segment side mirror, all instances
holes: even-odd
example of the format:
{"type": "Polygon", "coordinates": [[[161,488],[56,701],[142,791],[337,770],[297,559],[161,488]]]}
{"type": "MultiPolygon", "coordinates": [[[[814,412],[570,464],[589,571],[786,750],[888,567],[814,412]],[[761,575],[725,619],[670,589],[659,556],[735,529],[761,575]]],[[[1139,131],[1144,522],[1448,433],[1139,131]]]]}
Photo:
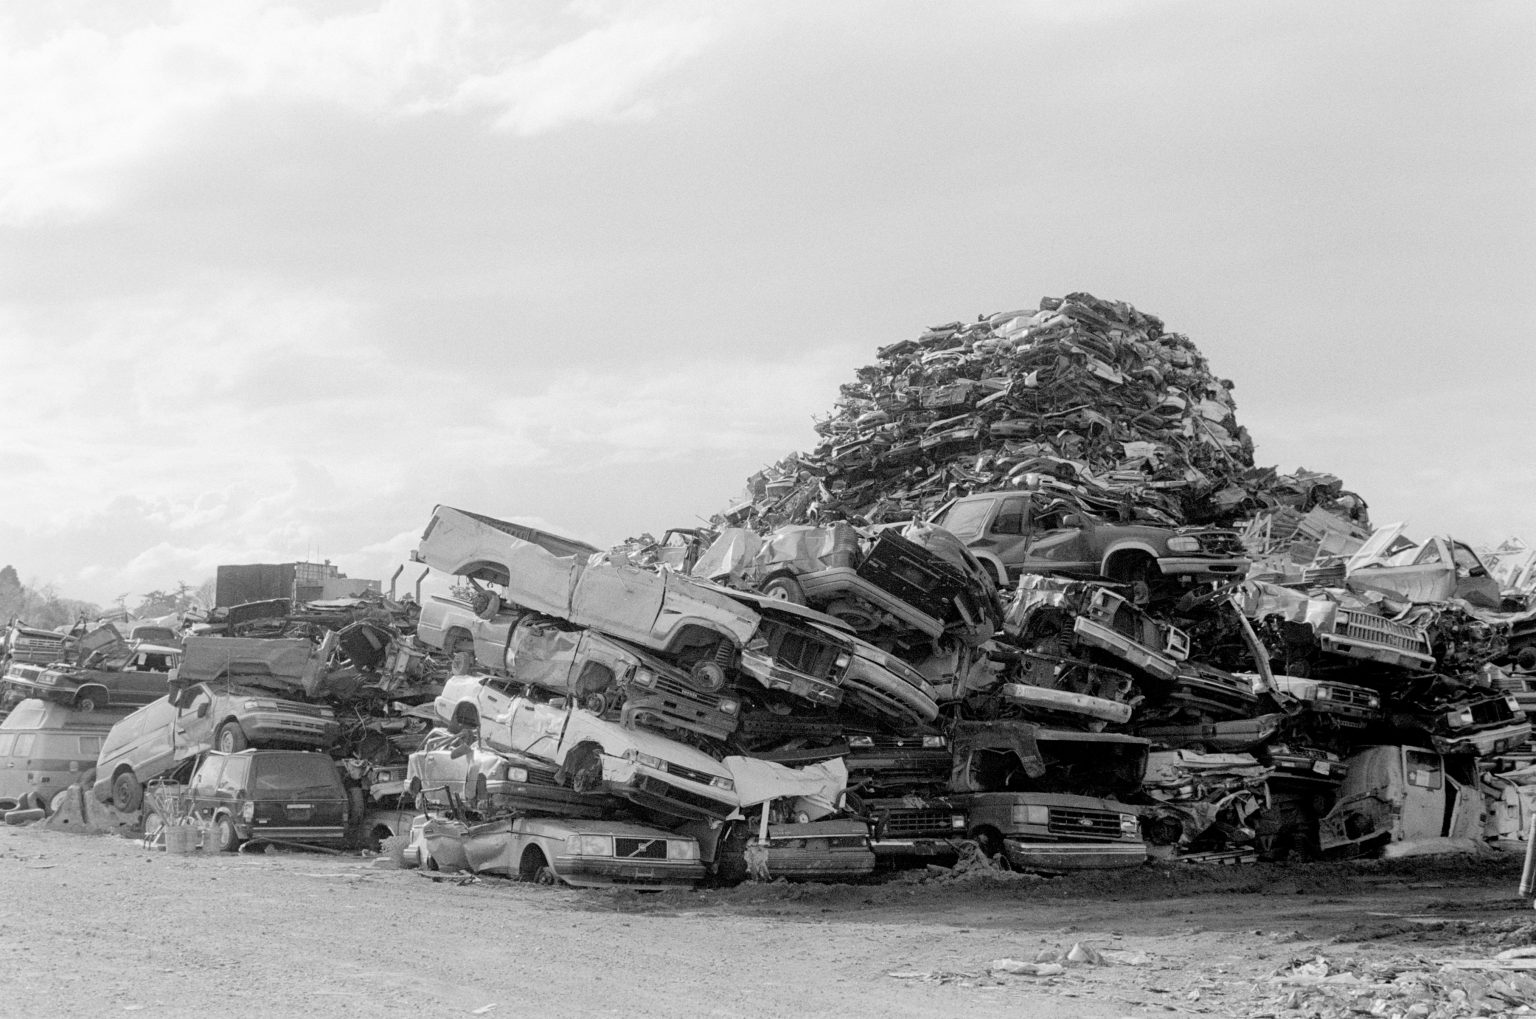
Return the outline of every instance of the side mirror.
{"type": "Polygon", "coordinates": [[[1062,527],[1068,528],[1081,527],[1083,522],[1081,516],[1074,514],[1069,514],[1062,517],[1062,527]]]}

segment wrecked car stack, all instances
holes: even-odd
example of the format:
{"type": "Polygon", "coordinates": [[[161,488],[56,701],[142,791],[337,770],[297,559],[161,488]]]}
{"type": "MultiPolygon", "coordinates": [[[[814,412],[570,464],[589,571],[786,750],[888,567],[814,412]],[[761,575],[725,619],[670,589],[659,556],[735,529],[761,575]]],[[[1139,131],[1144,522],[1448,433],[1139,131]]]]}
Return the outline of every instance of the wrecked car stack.
{"type": "MultiPolygon", "coordinates": [[[[487,514],[437,505],[412,556],[454,585],[418,606],[261,603],[230,608],[190,639],[160,726],[178,749],[161,771],[206,750],[235,754],[250,746],[310,746],[336,758],[364,808],[394,808],[387,832],[412,834],[408,860],[547,881],[648,887],[760,878],[840,879],[981,852],[1034,872],[1133,867],[1150,858],[1226,862],[1382,852],[1415,840],[1520,837],[1536,807],[1536,762],[1526,710],[1536,711],[1536,611],[1531,590],[1504,592],[1468,545],[1445,537],[1413,543],[1398,526],[1372,530],[1364,502],[1330,473],[1256,468],[1230,392],[1189,340],[1129,306],[1080,293],[966,323],[952,323],[881,349],[817,426],[820,442],[749,479],[746,496],[708,522],[605,549],[487,514]]],[[[104,748],[94,781],[128,810],[145,776],[122,782],[112,747],[132,735],[131,715],[104,748]]]]}

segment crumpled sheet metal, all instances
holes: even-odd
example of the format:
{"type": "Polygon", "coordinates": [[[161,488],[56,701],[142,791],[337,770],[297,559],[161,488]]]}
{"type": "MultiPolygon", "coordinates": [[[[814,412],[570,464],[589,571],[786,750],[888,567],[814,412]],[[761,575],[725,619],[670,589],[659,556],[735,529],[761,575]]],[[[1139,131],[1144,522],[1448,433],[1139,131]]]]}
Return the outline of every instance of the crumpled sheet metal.
{"type": "Polygon", "coordinates": [[[1156,523],[1229,522],[1254,511],[1286,505],[1305,512],[1324,504],[1363,516],[1364,504],[1333,475],[1304,470],[1285,476],[1252,465],[1253,443],[1236,420],[1230,381],[1217,378],[1192,342],[1127,304],[1078,293],[1042,300],[1039,309],[1012,311],[929,328],[917,338],[888,345],[842,389],[831,413],[815,425],[822,439],[814,450],[787,458],[750,479],[747,496],[724,516],[762,528],[845,516],[875,523],[923,517],[949,496],[1021,483],[1033,460],[1064,483],[1085,509],[1102,514],[1124,510],[1156,523]]]}

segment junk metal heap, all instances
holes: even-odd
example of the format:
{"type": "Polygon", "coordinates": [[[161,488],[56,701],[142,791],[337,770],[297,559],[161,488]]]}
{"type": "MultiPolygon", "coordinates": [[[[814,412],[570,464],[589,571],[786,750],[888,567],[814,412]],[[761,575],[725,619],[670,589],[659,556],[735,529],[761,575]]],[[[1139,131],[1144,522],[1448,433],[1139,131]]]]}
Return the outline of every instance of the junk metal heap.
{"type": "Polygon", "coordinates": [[[726,515],[757,528],[842,518],[874,524],[920,518],[956,493],[1017,486],[1030,474],[1054,480],[1091,512],[1170,525],[1200,522],[1229,523],[1256,510],[1282,505],[1305,512],[1320,503],[1363,521],[1364,503],[1342,490],[1339,478],[1305,471],[1286,478],[1253,465],[1253,442],[1234,418],[1233,382],[1216,377],[1189,337],[1164,330],[1162,321],[1125,304],[1074,292],[1064,298],[1044,298],[1038,310],[1009,311],[930,328],[917,338],[880,348],[877,362],[859,370],[857,380],[843,385],[832,414],[815,425],[822,439],[810,453],[794,455],[748,480],[749,500],[726,515]]]}

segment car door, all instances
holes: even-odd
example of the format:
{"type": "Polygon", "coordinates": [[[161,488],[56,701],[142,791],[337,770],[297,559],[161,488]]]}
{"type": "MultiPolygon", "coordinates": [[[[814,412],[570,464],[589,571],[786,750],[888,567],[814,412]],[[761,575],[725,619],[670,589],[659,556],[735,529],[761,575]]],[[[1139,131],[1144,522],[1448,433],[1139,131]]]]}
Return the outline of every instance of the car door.
{"type": "Polygon", "coordinates": [[[562,760],[564,751],[561,740],[569,714],[568,709],[535,703],[525,698],[513,699],[508,712],[507,734],[503,745],[486,742],[491,748],[522,753],[558,764],[562,760]]]}
{"type": "Polygon", "coordinates": [[[1432,751],[1402,747],[1404,793],[1400,816],[1398,838],[1411,839],[1444,837],[1446,822],[1453,816],[1455,791],[1447,781],[1442,758],[1432,751]]]}

